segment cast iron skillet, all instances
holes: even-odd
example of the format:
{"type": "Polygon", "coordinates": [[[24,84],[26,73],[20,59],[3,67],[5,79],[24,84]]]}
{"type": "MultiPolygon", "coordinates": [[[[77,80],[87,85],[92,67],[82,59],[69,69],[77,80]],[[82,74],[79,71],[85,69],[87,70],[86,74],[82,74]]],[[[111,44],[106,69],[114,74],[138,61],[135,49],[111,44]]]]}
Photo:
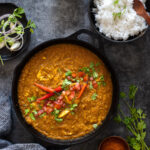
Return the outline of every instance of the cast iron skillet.
{"type": "MultiPolygon", "coordinates": [[[[147,31],[149,27],[137,35],[133,36],[130,36],[127,40],[123,41],[125,40],[116,40],[112,38],[110,38],[104,35],[104,34],[98,31],[100,30],[96,27],[95,22],[96,24],[94,13],[92,11],[93,8],[95,8],[93,1],[95,0],[90,0],[89,2],[89,6],[88,13],[89,19],[92,27],[96,33],[105,39],[111,41],[111,42],[120,43],[127,43],[132,42],[142,37],[147,31]]],[[[150,1],[148,0],[146,2],[147,13],[148,12],[150,12],[150,1]]]]}
{"type": "Polygon", "coordinates": [[[70,36],[66,38],[61,38],[48,41],[43,43],[36,47],[25,56],[25,57],[16,68],[14,72],[13,80],[12,85],[12,100],[14,108],[15,111],[17,116],[20,121],[28,131],[29,131],[35,136],[33,137],[38,137],[38,142],[41,143],[45,142],[53,145],[54,146],[69,146],[85,142],[91,139],[95,136],[99,134],[102,134],[102,132],[107,122],[108,124],[109,122],[109,120],[113,117],[116,112],[119,98],[118,93],[119,95],[119,87],[117,79],[115,73],[106,57],[102,54],[103,48],[103,44],[97,35],[85,29],[82,29],[78,31],[70,36]],[[110,73],[111,73],[111,76],[113,84],[113,98],[111,107],[109,113],[106,118],[102,125],[92,132],[82,137],[76,139],[70,140],[59,140],[48,138],[37,131],[31,126],[27,124],[25,120],[22,116],[19,106],[18,102],[17,91],[18,80],[21,72],[23,68],[29,60],[33,55],[47,47],[53,45],[58,44],[60,43],[69,43],[79,45],[88,49],[94,53],[101,59],[102,59],[110,73]],[[77,38],[82,34],[86,34],[94,39],[99,41],[99,50],[88,43],[80,40],[77,38]]]}

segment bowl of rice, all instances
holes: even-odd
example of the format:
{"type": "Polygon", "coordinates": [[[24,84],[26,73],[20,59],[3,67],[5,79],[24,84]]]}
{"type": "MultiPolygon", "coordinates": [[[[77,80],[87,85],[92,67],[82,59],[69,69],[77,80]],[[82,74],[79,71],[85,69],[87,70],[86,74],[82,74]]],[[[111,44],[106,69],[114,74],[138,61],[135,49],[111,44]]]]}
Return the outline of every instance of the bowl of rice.
{"type": "MultiPolygon", "coordinates": [[[[89,12],[89,17],[92,25],[96,32],[104,38],[110,41],[117,42],[130,42],[140,38],[141,37],[145,34],[148,28],[148,26],[145,20],[145,19],[138,15],[137,14],[133,8],[133,0],[92,0],[90,1],[89,12]]],[[[143,3],[145,7],[147,12],[149,12],[150,10],[150,1],[148,0],[141,0],[143,3]]]]}

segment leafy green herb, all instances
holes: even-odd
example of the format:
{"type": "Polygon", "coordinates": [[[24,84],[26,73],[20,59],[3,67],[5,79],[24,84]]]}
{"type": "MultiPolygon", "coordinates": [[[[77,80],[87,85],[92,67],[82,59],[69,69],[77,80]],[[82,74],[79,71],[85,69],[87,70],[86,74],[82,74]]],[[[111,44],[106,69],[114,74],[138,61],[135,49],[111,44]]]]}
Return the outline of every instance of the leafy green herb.
{"type": "Polygon", "coordinates": [[[101,63],[99,61],[98,64],[97,62],[95,66],[98,67],[101,63]]]}
{"type": "Polygon", "coordinates": [[[104,76],[102,74],[100,77],[101,82],[102,81],[104,81],[104,76]]]}
{"type": "Polygon", "coordinates": [[[54,109],[53,113],[52,111],[52,115],[54,115],[54,119],[58,122],[62,122],[64,120],[62,118],[58,118],[58,116],[60,112],[61,111],[57,109],[54,109]]]}
{"type": "Polygon", "coordinates": [[[0,54],[0,60],[2,65],[4,65],[3,59],[2,58],[0,54]]]}
{"type": "Polygon", "coordinates": [[[72,111],[79,105],[77,104],[74,104],[70,105],[70,110],[72,111]]]}
{"type": "Polygon", "coordinates": [[[32,103],[29,105],[31,109],[33,108],[33,104],[32,103]]]}
{"type": "Polygon", "coordinates": [[[91,80],[90,83],[89,88],[92,89],[93,89],[93,86],[91,80]]]}
{"type": "Polygon", "coordinates": [[[37,112],[36,110],[35,110],[32,111],[36,116],[37,112]]]}
{"type": "Polygon", "coordinates": [[[102,82],[103,86],[106,86],[106,82],[102,81],[104,82],[102,82]]]}
{"type": "Polygon", "coordinates": [[[36,100],[36,97],[34,96],[30,97],[27,98],[29,102],[32,102],[36,100]]]}
{"type": "Polygon", "coordinates": [[[114,6],[115,5],[119,3],[119,0],[115,0],[114,2],[114,6]]]}
{"type": "Polygon", "coordinates": [[[29,20],[25,28],[25,29],[29,28],[31,33],[34,33],[34,30],[36,27],[35,23],[30,20],[29,20]]]}
{"type": "Polygon", "coordinates": [[[0,26],[0,28],[2,28],[5,22],[6,21],[2,20],[0,26]]]}
{"type": "Polygon", "coordinates": [[[74,115],[76,113],[72,111],[71,110],[71,114],[74,115]]]}
{"type": "Polygon", "coordinates": [[[33,114],[34,113],[30,113],[30,115],[29,115],[32,120],[35,120],[35,118],[33,114]]]}
{"type": "Polygon", "coordinates": [[[25,115],[27,115],[30,111],[30,109],[25,109],[25,115]]]}
{"type": "Polygon", "coordinates": [[[115,20],[118,18],[120,19],[122,14],[122,12],[113,12],[114,21],[115,20]]]}
{"type": "MultiPolygon", "coordinates": [[[[138,89],[135,85],[131,85],[129,88],[129,99],[133,100],[132,101],[132,104],[128,103],[127,100],[123,100],[129,109],[130,114],[128,115],[127,115],[122,111],[120,107],[118,108],[120,112],[120,114],[119,114],[115,117],[115,121],[119,122],[120,123],[124,124],[131,134],[132,135],[128,137],[127,140],[130,146],[135,150],[149,150],[149,149],[145,142],[146,132],[146,124],[145,122],[146,114],[142,112],[144,111],[141,109],[137,109],[134,105],[134,101],[136,93],[138,89]]],[[[121,92],[120,95],[120,97],[124,99],[126,98],[126,94],[123,92],[121,92]]]]}
{"type": "Polygon", "coordinates": [[[55,101],[57,99],[53,96],[51,97],[50,98],[51,101],[55,101]]]}
{"type": "Polygon", "coordinates": [[[47,114],[45,112],[43,113],[39,116],[41,118],[45,116],[47,114]]]}
{"type": "Polygon", "coordinates": [[[131,85],[129,88],[129,98],[131,99],[135,99],[135,95],[138,89],[135,85],[131,85]]]}
{"type": "Polygon", "coordinates": [[[94,71],[93,73],[93,77],[96,78],[98,77],[98,73],[94,71]]]}
{"type": "Polygon", "coordinates": [[[120,98],[126,98],[126,94],[124,92],[120,92],[120,98]]]}
{"type": "Polygon", "coordinates": [[[22,18],[22,14],[24,14],[24,9],[20,7],[18,8],[16,8],[13,13],[13,15],[19,18],[22,18]]]}
{"type": "Polygon", "coordinates": [[[98,95],[95,93],[94,93],[91,98],[93,99],[91,100],[96,100],[96,99],[98,95]]]}
{"type": "Polygon", "coordinates": [[[87,67],[82,67],[84,68],[80,69],[80,71],[84,71],[85,73],[89,73],[90,71],[91,70],[87,67]]]}
{"type": "Polygon", "coordinates": [[[98,126],[98,124],[93,124],[93,128],[96,129],[98,126]]]}
{"type": "Polygon", "coordinates": [[[65,79],[62,84],[62,88],[64,88],[69,85],[73,83],[67,79],[65,79]]]}
{"type": "Polygon", "coordinates": [[[62,122],[64,120],[61,118],[56,118],[55,116],[55,120],[58,122],[62,122]]]}
{"type": "Polygon", "coordinates": [[[90,65],[91,70],[94,66],[94,63],[92,61],[90,64],[90,65]]]}
{"type": "Polygon", "coordinates": [[[23,28],[23,26],[21,25],[17,25],[19,26],[15,27],[15,32],[18,34],[23,34],[24,33],[23,28]]]}
{"type": "Polygon", "coordinates": [[[101,82],[97,82],[98,86],[100,87],[101,86],[101,82]]]}
{"type": "Polygon", "coordinates": [[[65,74],[66,76],[70,76],[72,73],[69,69],[65,74]]]}

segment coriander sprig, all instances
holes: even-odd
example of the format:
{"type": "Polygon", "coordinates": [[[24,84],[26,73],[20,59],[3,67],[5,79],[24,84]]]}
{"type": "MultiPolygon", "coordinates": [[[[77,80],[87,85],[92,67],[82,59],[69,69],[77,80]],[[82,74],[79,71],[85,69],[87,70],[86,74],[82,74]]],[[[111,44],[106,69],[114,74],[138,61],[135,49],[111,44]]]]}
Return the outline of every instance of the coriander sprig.
{"type": "Polygon", "coordinates": [[[128,130],[129,130],[130,136],[128,136],[127,140],[130,146],[135,150],[150,150],[150,146],[149,149],[145,141],[146,133],[146,122],[145,124],[146,115],[143,111],[143,110],[139,108],[137,109],[135,106],[135,96],[138,89],[139,88],[134,85],[131,85],[129,88],[129,92],[128,97],[131,101],[130,103],[125,100],[127,97],[127,95],[123,92],[120,93],[120,99],[121,97],[129,110],[129,116],[128,116],[121,110],[120,106],[120,104],[118,108],[120,113],[115,118],[116,121],[125,125],[128,130]]]}

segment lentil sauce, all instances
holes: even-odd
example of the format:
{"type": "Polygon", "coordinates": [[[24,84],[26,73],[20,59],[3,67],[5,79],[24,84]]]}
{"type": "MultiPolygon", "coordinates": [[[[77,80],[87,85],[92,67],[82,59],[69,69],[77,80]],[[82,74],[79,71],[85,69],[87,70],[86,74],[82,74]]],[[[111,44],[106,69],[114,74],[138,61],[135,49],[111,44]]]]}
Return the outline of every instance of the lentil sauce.
{"type": "MultiPolygon", "coordinates": [[[[110,108],[112,101],[112,94],[113,88],[112,83],[111,76],[104,64],[96,55],[87,49],[83,47],[77,45],[71,44],[57,44],[44,49],[33,56],[27,63],[23,69],[19,79],[18,88],[18,98],[23,117],[24,117],[28,124],[32,125],[36,130],[48,137],[55,139],[61,139],[65,140],[70,139],[74,139],[85,135],[89,133],[94,130],[97,126],[102,124],[103,121],[106,117],[110,108]],[[38,83],[43,85],[54,89],[61,85],[66,77],[66,70],[71,70],[72,74],[72,78],[74,78],[81,68],[89,66],[90,62],[92,62],[95,64],[99,63],[95,69],[99,75],[104,77],[105,81],[105,85],[101,85],[98,87],[94,85],[92,89],[88,84],[80,98],[74,98],[74,103],[77,103],[72,113],[68,113],[67,115],[63,117],[63,121],[58,118],[59,120],[54,119],[54,115],[48,114],[47,112],[43,112],[40,117],[36,117],[37,111],[41,111],[41,109],[47,100],[42,100],[40,106],[37,102],[36,99],[43,96],[48,93],[34,85],[34,83],[38,83]],[[96,94],[94,99],[92,99],[93,94],[96,94]]],[[[93,82],[91,76],[88,83],[93,82]]],[[[98,82],[96,78],[94,82],[98,82]]],[[[81,89],[77,94],[81,93],[81,89]]],[[[68,76],[66,80],[69,80],[68,76]]],[[[54,103],[52,102],[50,105],[54,103]]],[[[62,107],[66,107],[65,105],[62,107]]],[[[80,87],[83,88],[83,86],[80,87]]]]}

